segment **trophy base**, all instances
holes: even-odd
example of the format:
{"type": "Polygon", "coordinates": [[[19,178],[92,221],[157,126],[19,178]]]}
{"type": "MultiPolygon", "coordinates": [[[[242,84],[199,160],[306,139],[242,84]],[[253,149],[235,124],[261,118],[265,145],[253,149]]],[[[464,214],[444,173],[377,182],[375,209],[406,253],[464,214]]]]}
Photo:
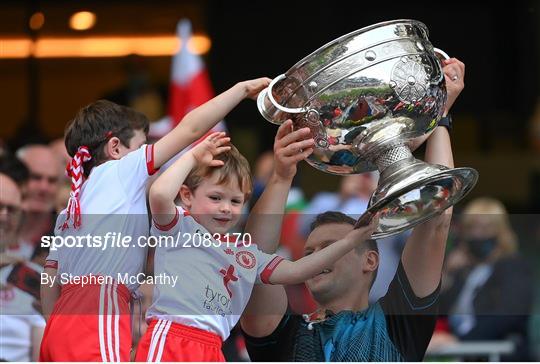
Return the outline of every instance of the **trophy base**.
{"type": "Polygon", "coordinates": [[[374,214],[379,213],[379,225],[372,238],[377,239],[395,235],[411,228],[431,218],[460,201],[476,184],[479,175],[473,168],[456,168],[450,169],[440,165],[431,165],[415,159],[412,156],[394,163],[382,171],[379,186],[372,196],[367,210],[358,220],[357,225],[366,224],[374,214]]]}

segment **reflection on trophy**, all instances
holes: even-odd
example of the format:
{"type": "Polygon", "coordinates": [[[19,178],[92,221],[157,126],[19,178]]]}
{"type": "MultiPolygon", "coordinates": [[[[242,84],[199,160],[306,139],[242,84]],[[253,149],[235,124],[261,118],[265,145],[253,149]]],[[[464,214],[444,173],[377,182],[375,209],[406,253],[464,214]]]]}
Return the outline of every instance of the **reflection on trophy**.
{"type": "Polygon", "coordinates": [[[260,112],[269,122],[279,124],[291,118],[295,128],[309,127],[316,144],[313,152],[306,162],[322,171],[340,175],[355,174],[376,170],[380,172],[379,186],[371,197],[368,209],[360,219],[366,219],[376,212],[380,213],[379,227],[373,237],[380,238],[396,234],[417,225],[461,200],[476,184],[479,174],[472,168],[448,168],[438,165],[430,165],[414,158],[407,144],[410,140],[433,131],[443,113],[446,96],[445,80],[439,57],[446,53],[434,49],[428,39],[428,28],[420,22],[412,20],[396,20],[373,25],[343,36],[323,46],[274,79],[266,90],[260,93],[257,104],[260,112]]]}

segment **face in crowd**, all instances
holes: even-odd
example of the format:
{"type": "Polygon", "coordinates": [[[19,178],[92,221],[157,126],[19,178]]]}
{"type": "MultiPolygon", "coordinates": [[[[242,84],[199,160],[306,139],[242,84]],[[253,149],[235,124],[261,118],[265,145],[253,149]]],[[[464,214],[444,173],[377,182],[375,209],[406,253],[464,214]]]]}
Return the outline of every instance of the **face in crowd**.
{"type": "Polygon", "coordinates": [[[21,194],[17,185],[12,179],[3,174],[0,174],[0,250],[3,250],[6,244],[10,244],[16,242],[16,236],[20,221],[21,211],[21,194]]]}
{"type": "Polygon", "coordinates": [[[23,205],[23,210],[34,213],[46,213],[52,211],[54,207],[55,198],[59,188],[59,183],[61,167],[59,162],[56,156],[48,146],[40,145],[34,145],[25,147],[17,153],[18,157],[23,161],[30,171],[30,177],[24,192],[23,205]]]}
{"type": "Polygon", "coordinates": [[[495,260],[503,256],[513,254],[517,249],[517,238],[511,226],[508,213],[504,206],[500,201],[489,198],[479,198],[472,201],[465,207],[462,218],[462,239],[465,243],[465,247],[469,255],[473,262],[482,262],[495,260]]]}

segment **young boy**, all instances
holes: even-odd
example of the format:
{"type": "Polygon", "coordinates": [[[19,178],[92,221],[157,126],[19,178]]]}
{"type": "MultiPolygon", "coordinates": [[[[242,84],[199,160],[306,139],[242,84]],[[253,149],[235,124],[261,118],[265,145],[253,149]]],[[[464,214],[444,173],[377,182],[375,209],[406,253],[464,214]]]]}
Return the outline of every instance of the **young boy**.
{"type": "Polygon", "coordinates": [[[244,98],[255,98],[259,92],[269,84],[269,79],[261,78],[239,83],[198,108],[191,111],[174,130],[153,145],[145,145],[146,135],[142,130],[133,130],[133,117],[144,118],[142,114],[107,101],[98,101],[82,109],[66,129],[65,141],[68,152],[74,158],[67,169],[72,181],[71,196],[67,209],[58,218],[55,234],[58,239],[65,238],[65,245],[57,247],[52,246],[42,281],[46,278],[47,283],[42,286],[42,303],[44,313],[48,320],[40,355],[41,361],[129,361],[131,348],[130,299],[139,282],[135,279],[143,270],[147,249],[144,245],[136,244],[137,238],[147,236],[149,231],[145,194],[146,182],[155,171],[172,157],[205,134],[244,98]],[[131,237],[132,244],[122,245],[111,237],[131,237]],[[75,246],[67,244],[85,236],[92,240],[79,240],[75,246]],[[130,281],[125,284],[118,277],[127,277],[130,281]],[[101,244],[97,243],[96,238],[101,239],[101,244]]]}
{"type": "Polygon", "coordinates": [[[225,145],[231,140],[222,133],[213,133],[197,146],[185,154],[163,173],[150,188],[150,203],[153,219],[152,233],[158,237],[174,237],[165,243],[166,239],[161,239],[155,253],[154,276],[178,277],[178,284],[155,284],[153,305],[146,311],[149,327],[139,343],[135,361],[225,361],[220,346],[237,322],[249,299],[254,284],[297,284],[319,274],[349,251],[358,246],[370,237],[376,226],[377,219],[373,219],[370,224],[354,230],[341,240],[295,262],[288,261],[276,255],[266,254],[260,251],[247,239],[235,242],[227,233],[238,222],[243,205],[252,189],[249,166],[245,158],[232,146],[225,145]],[[175,206],[175,200],[179,190],[182,206],[175,206]]]}

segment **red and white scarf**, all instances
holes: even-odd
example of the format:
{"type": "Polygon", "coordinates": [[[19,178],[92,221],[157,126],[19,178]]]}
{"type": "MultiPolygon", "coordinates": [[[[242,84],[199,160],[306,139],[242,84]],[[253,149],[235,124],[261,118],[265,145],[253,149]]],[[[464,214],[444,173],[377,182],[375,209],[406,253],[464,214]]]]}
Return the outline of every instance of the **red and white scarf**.
{"type": "Polygon", "coordinates": [[[80,146],[78,149],[76,154],[66,166],[66,175],[72,180],[70,196],[66,212],[66,221],[62,224],[61,229],[64,230],[69,227],[70,219],[72,222],[72,228],[78,229],[81,225],[80,193],[84,180],[84,174],[83,163],[84,163],[92,159],[87,146],[80,146]]]}

